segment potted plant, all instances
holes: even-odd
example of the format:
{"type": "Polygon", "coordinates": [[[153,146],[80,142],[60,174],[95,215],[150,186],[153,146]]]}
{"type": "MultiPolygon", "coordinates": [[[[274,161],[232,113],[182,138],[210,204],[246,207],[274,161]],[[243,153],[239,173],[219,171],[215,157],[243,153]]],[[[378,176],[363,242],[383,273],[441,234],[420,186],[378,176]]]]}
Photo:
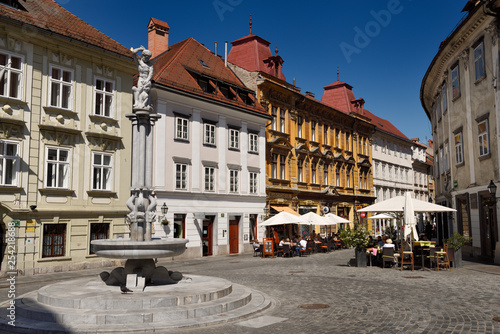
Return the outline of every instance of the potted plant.
{"type": "Polygon", "coordinates": [[[448,244],[448,253],[449,261],[453,262],[453,265],[455,268],[462,267],[462,247],[467,244],[471,242],[472,239],[470,237],[466,237],[461,234],[455,231],[452,236],[443,241],[448,244]]]}
{"type": "Polygon", "coordinates": [[[358,225],[352,229],[348,226],[346,229],[341,231],[340,236],[342,240],[347,246],[355,248],[356,261],[357,267],[366,267],[366,248],[369,242],[369,232],[366,227],[358,225]]]}
{"type": "Polygon", "coordinates": [[[164,226],[168,226],[169,225],[169,221],[167,219],[163,219],[161,222],[162,225],[164,226]]]}

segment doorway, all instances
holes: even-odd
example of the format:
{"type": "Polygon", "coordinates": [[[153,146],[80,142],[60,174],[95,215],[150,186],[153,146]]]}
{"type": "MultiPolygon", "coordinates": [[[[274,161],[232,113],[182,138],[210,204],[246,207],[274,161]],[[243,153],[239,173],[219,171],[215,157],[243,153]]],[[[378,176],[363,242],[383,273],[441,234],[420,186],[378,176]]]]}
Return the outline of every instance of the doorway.
{"type": "Polygon", "coordinates": [[[230,219],[234,217],[230,217],[229,224],[229,253],[231,254],[235,254],[239,253],[239,223],[240,217],[235,215],[234,219],[230,219]]]}
{"type": "Polygon", "coordinates": [[[494,258],[496,241],[498,240],[498,235],[495,227],[496,223],[496,205],[490,205],[489,197],[480,197],[482,203],[480,213],[480,230],[481,252],[481,256],[488,260],[493,260],[494,258]]]}
{"type": "Polygon", "coordinates": [[[213,226],[214,216],[207,216],[203,221],[203,233],[202,240],[203,252],[203,256],[209,256],[213,255],[213,226]]]}

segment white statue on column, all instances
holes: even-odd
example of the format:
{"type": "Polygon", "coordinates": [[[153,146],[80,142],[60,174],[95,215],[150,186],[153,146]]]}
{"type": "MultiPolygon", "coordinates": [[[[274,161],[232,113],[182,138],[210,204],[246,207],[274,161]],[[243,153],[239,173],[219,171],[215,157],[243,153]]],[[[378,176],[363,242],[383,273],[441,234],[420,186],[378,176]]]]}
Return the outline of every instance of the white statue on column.
{"type": "Polygon", "coordinates": [[[136,49],[130,48],[134,56],[134,59],[137,65],[139,74],[137,85],[133,87],[134,102],[133,109],[145,110],[152,111],[152,105],[150,97],[151,84],[151,80],[153,75],[153,66],[150,61],[152,55],[151,51],[147,50],[142,46],[136,49]],[[139,51],[142,51],[142,57],[137,56],[139,51]]]}

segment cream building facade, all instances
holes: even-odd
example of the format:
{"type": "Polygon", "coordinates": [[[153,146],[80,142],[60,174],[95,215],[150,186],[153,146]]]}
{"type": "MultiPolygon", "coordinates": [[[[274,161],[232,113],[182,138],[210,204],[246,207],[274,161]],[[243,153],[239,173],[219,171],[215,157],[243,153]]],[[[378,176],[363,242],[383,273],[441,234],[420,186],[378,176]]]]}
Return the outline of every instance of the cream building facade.
{"type": "Polygon", "coordinates": [[[499,132],[500,126],[500,95],[498,80],[500,72],[498,30],[500,1],[468,1],[464,9],[468,14],[442,43],[426,73],[421,85],[421,102],[432,124],[433,129],[434,151],[435,203],[455,208],[457,212],[452,215],[437,215],[438,240],[455,231],[472,238],[472,246],[465,249],[465,253],[492,261],[500,262],[500,255],[498,215],[498,205],[489,193],[487,188],[491,181],[497,184],[500,178],[499,132]]]}
{"type": "Polygon", "coordinates": [[[0,224],[2,232],[2,272],[18,272],[22,274],[35,274],[53,271],[72,270],[111,264],[111,262],[94,256],[89,242],[93,239],[126,237],[129,233],[125,223],[126,208],[125,203],[130,194],[129,188],[131,171],[130,124],[124,114],[131,112],[132,96],[132,78],[136,71],[131,55],[127,49],[71,14],[51,0],[27,1],[11,1],[12,6],[0,3],[0,150],[0,224]]]}

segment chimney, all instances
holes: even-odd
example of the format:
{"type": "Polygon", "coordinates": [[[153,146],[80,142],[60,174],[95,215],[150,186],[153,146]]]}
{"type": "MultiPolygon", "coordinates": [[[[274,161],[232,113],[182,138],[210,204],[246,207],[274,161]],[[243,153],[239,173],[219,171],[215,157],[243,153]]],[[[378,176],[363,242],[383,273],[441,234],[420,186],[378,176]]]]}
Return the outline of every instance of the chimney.
{"type": "Polygon", "coordinates": [[[155,57],[168,50],[168,45],[169,27],[167,23],[153,18],[151,18],[148,27],[148,50],[152,52],[152,57],[155,57]]]}

